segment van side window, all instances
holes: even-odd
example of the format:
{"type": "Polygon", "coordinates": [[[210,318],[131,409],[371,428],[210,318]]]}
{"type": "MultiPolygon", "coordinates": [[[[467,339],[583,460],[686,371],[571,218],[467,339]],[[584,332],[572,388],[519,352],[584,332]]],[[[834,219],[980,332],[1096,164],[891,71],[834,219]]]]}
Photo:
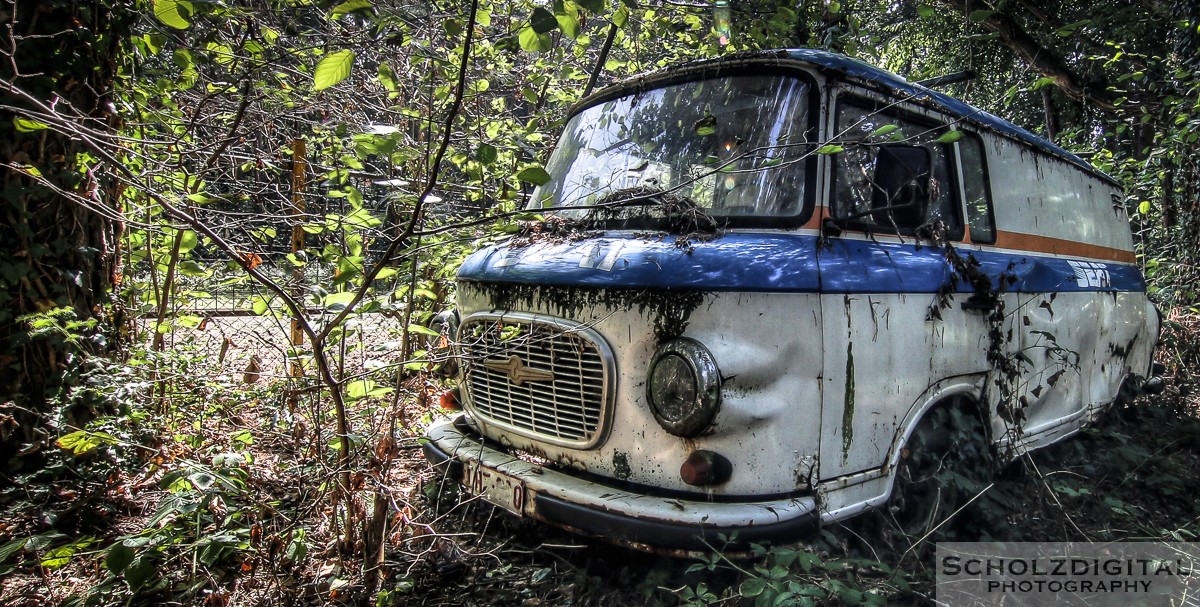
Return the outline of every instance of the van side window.
{"type": "Polygon", "coordinates": [[[959,142],[959,152],[962,165],[961,169],[966,200],[966,210],[971,242],[981,244],[995,244],[996,237],[986,162],[982,141],[979,136],[972,133],[964,132],[964,136],[959,142]]]}
{"type": "MultiPolygon", "coordinates": [[[[845,149],[835,155],[834,214],[840,218],[869,212],[872,208],[876,163],[883,146],[890,144],[921,147],[929,152],[931,164],[926,215],[921,223],[939,220],[947,227],[947,236],[952,239],[962,239],[963,225],[951,169],[952,144],[937,143],[936,139],[946,131],[944,127],[915,120],[892,111],[877,108],[869,101],[844,101],[839,102],[836,131],[832,141],[845,149]]],[[[915,225],[899,226],[882,213],[857,217],[852,223],[865,226],[872,231],[911,233],[915,225]]]]}

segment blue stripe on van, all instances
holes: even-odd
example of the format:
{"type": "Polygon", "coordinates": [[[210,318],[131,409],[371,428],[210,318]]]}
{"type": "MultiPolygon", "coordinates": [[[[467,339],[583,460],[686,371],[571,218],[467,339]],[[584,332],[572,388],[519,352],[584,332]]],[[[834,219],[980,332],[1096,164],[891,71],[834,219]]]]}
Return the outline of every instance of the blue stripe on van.
{"type": "MultiPolygon", "coordinates": [[[[568,243],[531,245],[513,248],[493,246],[473,254],[462,265],[457,276],[463,281],[488,281],[602,288],[666,288],[716,291],[860,293],[936,293],[951,277],[950,267],[939,248],[912,243],[887,243],[831,238],[820,249],[817,235],[732,233],[713,240],[676,245],[673,237],[602,237],[568,243]]],[[[1116,263],[1060,259],[986,250],[970,252],[995,284],[1006,271],[1013,279],[1006,289],[1017,292],[1145,291],[1145,281],[1136,266],[1116,263]]],[[[970,285],[959,284],[958,291],[970,292],[970,285]]]]}
{"type": "Polygon", "coordinates": [[[764,291],[817,292],[816,237],[790,234],[731,233],[708,242],[694,242],[678,247],[673,236],[655,237],[604,237],[563,244],[537,244],[519,248],[489,247],[470,256],[458,271],[458,279],[605,288],[675,288],[714,291],[764,291]]]}

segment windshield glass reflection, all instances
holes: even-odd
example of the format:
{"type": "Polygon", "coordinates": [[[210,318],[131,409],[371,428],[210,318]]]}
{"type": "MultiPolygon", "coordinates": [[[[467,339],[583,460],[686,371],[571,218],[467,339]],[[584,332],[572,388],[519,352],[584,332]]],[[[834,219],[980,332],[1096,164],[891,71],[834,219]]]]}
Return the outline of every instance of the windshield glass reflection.
{"type": "Polygon", "coordinates": [[[535,190],[530,209],[605,206],[600,216],[594,208],[559,212],[568,217],[626,218],[636,216],[660,217],[685,208],[700,210],[714,217],[794,216],[804,210],[806,155],[811,151],[809,144],[809,85],[797,79],[777,76],[741,76],[677,84],[617,99],[583,110],[570,120],[546,168],[552,180],[535,190]]]}

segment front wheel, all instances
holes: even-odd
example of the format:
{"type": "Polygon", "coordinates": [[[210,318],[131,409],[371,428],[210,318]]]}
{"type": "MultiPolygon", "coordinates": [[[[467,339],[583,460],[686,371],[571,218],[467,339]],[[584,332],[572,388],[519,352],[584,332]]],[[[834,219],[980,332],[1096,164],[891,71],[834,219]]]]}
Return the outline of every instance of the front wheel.
{"type": "Polygon", "coordinates": [[[906,441],[896,468],[893,488],[886,514],[895,530],[911,547],[933,533],[948,530],[952,519],[967,504],[988,487],[991,479],[990,455],[983,421],[968,407],[945,406],[936,408],[927,413],[906,441]]]}

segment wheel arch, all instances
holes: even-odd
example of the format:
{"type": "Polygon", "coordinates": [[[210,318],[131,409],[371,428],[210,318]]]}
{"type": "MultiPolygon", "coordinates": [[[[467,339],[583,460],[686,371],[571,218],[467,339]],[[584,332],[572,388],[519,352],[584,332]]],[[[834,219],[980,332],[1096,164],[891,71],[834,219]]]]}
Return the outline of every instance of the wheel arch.
{"type": "Polygon", "coordinates": [[[943,407],[960,407],[979,418],[984,434],[984,438],[993,459],[995,443],[993,439],[990,409],[982,397],[988,376],[981,373],[953,377],[936,382],[928,388],[909,410],[894,435],[884,468],[884,474],[887,479],[885,495],[881,496],[885,502],[892,497],[896,479],[895,471],[905,446],[914,432],[931,411],[943,407]]]}

